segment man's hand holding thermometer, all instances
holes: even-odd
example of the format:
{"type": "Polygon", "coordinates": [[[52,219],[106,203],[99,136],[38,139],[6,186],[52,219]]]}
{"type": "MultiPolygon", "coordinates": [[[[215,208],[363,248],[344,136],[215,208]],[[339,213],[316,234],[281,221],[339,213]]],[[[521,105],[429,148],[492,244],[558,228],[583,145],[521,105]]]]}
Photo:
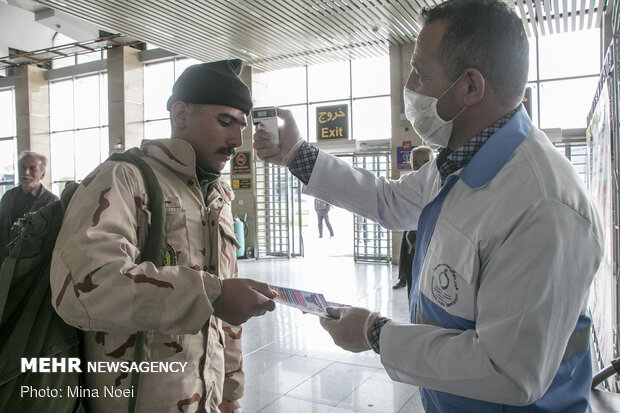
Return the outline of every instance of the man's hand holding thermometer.
{"type": "Polygon", "coordinates": [[[281,109],[273,107],[257,108],[252,110],[253,123],[256,128],[253,137],[253,147],[256,149],[258,157],[263,161],[288,167],[295,156],[299,148],[303,142],[292,114],[289,110],[281,109]],[[283,121],[282,125],[278,128],[277,121],[278,116],[283,121]]]}

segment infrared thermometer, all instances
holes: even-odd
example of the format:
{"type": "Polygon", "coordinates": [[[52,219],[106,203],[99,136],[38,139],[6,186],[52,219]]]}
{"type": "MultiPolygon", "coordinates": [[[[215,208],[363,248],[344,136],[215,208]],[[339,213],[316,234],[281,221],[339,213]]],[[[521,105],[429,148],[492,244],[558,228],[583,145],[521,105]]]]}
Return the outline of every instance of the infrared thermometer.
{"type": "Polygon", "coordinates": [[[252,121],[256,129],[260,125],[262,130],[270,133],[272,137],[272,142],[276,148],[279,143],[279,136],[277,118],[277,112],[276,107],[268,107],[256,108],[252,110],[252,121]]]}

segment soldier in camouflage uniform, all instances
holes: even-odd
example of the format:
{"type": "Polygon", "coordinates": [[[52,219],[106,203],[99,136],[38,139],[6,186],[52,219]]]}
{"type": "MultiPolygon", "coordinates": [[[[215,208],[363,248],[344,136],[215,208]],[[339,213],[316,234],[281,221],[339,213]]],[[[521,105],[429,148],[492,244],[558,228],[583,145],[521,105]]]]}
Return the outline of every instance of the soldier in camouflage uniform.
{"type": "MultiPolygon", "coordinates": [[[[66,322],[85,331],[85,358],[89,361],[133,361],[136,331],[146,331],[143,361],[185,362],[184,372],[142,373],[137,398],[137,412],[232,412],[239,407],[238,399],[243,395],[244,378],[241,350],[241,324],[251,317],[273,310],[275,295],[266,284],[237,277],[236,240],[230,206],[234,193],[220,178],[220,172],[242,142],[241,133],[252,105],[248,88],[239,79],[242,61],[236,60],[190,66],[178,79],[168,102],[172,123],[172,139],[143,141],[141,148],[145,159],[153,169],[164,195],[166,213],[165,228],[167,239],[166,266],[158,268],[150,262],[140,262],[140,248],[147,234],[150,217],[143,178],[137,168],[129,163],[106,161],[85,178],[72,199],[54,250],[51,271],[52,301],[57,311],[66,322]]],[[[87,399],[92,412],[127,412],[128,397],[104,397],[104,388],[131,389],[131,373],[88,372],[85,388],[98,391],[98,396],[87,399]]]]}

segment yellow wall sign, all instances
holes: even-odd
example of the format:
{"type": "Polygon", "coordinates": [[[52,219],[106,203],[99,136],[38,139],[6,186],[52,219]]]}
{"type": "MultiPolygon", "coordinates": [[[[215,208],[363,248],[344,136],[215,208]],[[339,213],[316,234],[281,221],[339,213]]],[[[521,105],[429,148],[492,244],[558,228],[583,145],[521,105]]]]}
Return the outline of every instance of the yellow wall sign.
{"type": "Polygon", "coordinates": [[[246,189],[250,189],[252,188],[251,179],[249,178],[241,178],[239,179],[232,179],[232,188],[233,190],[246,189]]]}
{"type": "Polygon", "coordinates": [[[344,140],[349,138],[348,133],[348,104],[343,104],[339,105],[316,107],[317,125],[317,141],[330,140],[344,140]]]}

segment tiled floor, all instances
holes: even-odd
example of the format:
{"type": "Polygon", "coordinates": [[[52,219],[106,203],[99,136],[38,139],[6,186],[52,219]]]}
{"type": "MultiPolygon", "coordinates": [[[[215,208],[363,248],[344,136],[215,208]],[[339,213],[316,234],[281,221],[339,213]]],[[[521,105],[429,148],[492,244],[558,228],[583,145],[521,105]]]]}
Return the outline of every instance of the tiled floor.
{"type": "MultiPolygon", "coordinates": [[[[344,351],[335,345],[328,334],[321,328],[317,316],[303,315],[300,311],[278,304],[276,310],[262,317],[249,320],[244,327],[244,344],[246,380],[246,390],[241,402],[244,413],[310,412],[315,413],[386,412],[422,412],[418,389],[412,386],[392,381],[383,369],[378,355],[371,351],[356,354],[344,351]]],[[[408,319],[408,307],[405,289],[392,290],[396,266],[384,264],[355,264],[352,257],[326,257],[319,254],[312,256],[306,254],[306,258],[287,260],[240,260],[240,276],[252,278],[272,284],[323,293],[327,300],[372,308],[395,320],[404,321],[408,319]]],[[[323,248],[329,248],[329,242],[335,246],[338,240],[323,240],[323,248]]]]}

